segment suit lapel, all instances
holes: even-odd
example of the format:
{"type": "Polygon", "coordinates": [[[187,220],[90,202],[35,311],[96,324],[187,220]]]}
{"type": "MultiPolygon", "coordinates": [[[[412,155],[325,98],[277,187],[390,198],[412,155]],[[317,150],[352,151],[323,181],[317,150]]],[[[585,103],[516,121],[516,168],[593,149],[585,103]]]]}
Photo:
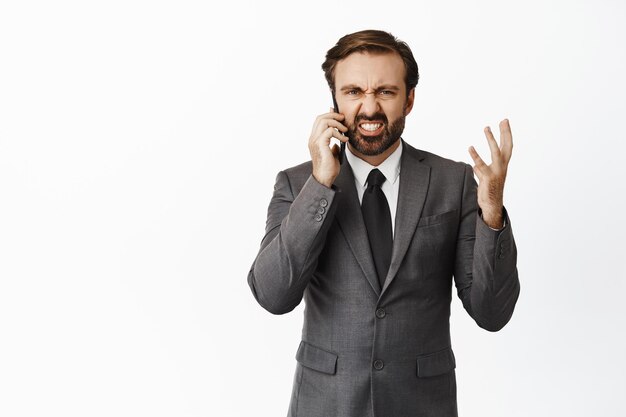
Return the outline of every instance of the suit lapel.
{"type": "Polygon", "coordinates": [[[354,176],[349,163],[345,160],[337,177],[334,183],[343,192],[336,194],[339,198],[336,216],[345,237],[366,278],[370,284],[377,296],[381,294],[381,290],[374,264],[367,234],[356,189],[354,176]]]}
{"type": "Polygon", "coordinates": [[[403,148],[399,180],[398,202],[395,221],[395,234],[393,242],[391,264],[380,296],[382,296],[395,277],[412,239],[426,199],[430,178],[430,167],[420,161],[425,158],[414,148],[409,145],[403,140],[403,148]]]}

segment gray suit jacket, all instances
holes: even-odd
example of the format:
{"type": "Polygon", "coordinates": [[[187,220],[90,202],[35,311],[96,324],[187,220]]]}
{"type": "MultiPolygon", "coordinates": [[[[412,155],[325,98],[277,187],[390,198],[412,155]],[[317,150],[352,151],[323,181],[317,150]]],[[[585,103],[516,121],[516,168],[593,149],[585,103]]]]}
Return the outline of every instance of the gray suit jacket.
{"type": "Polygon", "coordinates": [[[351,169],[346,160],[331,189],[312,178],[312,165],[310,161],[278,173],[267,215],[266,233],[248,276],[248,283],[257,302],[272,314],[284,314],[294,309],[304,297],[305,303],[302,339],[296,354],[296,366],[288,417],[457,417],[455,362],[449,330],[452,277],[464,308],[480,327],[490,331],[498,331],[510,320],[520,291],[516,262],[516,248],[508,215],[504,208],[506,225],[502,231],[491,230],[478,215],[477,186],[471,165],[453,161],[412,147],[403,141],[398,202],[391,264],[383,288],[379,285],[351,169]]]}

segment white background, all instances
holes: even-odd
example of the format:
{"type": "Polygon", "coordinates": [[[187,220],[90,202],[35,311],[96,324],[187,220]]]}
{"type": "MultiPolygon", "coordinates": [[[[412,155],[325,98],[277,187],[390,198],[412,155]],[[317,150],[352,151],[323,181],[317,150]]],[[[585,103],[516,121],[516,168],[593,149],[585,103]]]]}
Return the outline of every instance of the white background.
{"type": "Polygon", "coordinates": [[[2,1],[0,8],[0,416],[286,416],[301,330],[303,304],[288,315],[273,316],[256,304],[245,278],[260,245],[276,172],[309,159],[307,143],[314,117],[327,111],[332,102],[320,66],[328,49],[343,35],[370,27],[389,31],[410,45],[421,70],[415,105],[402,136],[412,145],[455,160],[472,161],[466,149],[471,145],[490,161],[483,127],[509,117],[515,144],[504,193],[517,244],[521,294],[512,321],[497,334],[479,329],[453,294],[452,341],[456,356],[459,409],[461,416],[623,416],[626,369],[624,239],[624,121],[626,106],[626,3],[618,1],[571,1],[341,2],[233,2],[217,5],[206,2],[157,1],[57,2],[2,1]]]}

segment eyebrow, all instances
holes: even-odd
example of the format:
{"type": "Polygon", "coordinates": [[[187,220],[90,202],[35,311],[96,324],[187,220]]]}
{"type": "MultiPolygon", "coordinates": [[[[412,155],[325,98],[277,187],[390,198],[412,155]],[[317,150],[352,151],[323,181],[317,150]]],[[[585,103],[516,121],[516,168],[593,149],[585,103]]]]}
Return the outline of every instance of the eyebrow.
{"type": "MultiPolygon", "coordinates": [[[[401,89],[400,88],[394,85],[385,84],[378,87],[376,90],[381,90],[386,89],[391,90],[398,91],[401,89]]],[[[360,87],[354,84],[350,84],[341,88],[340,91],[353,90],[351,89],[362,90],[360,87]]]]}

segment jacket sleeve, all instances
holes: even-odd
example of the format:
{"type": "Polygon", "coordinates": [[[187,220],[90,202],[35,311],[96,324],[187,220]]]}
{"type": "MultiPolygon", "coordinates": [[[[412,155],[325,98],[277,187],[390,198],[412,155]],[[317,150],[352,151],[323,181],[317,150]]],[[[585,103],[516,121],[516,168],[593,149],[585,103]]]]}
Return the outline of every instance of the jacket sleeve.
{"type": "Polygon", "coordinates": [[[458,233],[454,277],[458,296],[461,300],[465,309],[480,327],[494,332],[503,328],[511,318],[520,292],[520,285],[517,268],[517,250],[513,236],[511,224],[506,208],[503,208],[504,227],[500,230],[494,230],[487,225],[482,218],[482,212],[477,202],[477,187],[472,167],[466,163],[462,196],[461,219],[458,233]]]}
{"type": "Polygon", "coordinates": [[[316,268],[319,255],[323,248],[329,228],[332,223],[336,206],[334,202],[338,188],[333,185],[331,189],[323,185],[310,175],[298,195],[294,196],[287,174],[283,170],[277,174],[273,195],[268,208],[265,235],[261,242],[260,249],[250,269],[247,280],[254,297],[263,308],[274,314],[284,314],[291,311],[301,302],[304,291],[316,268]]]}

